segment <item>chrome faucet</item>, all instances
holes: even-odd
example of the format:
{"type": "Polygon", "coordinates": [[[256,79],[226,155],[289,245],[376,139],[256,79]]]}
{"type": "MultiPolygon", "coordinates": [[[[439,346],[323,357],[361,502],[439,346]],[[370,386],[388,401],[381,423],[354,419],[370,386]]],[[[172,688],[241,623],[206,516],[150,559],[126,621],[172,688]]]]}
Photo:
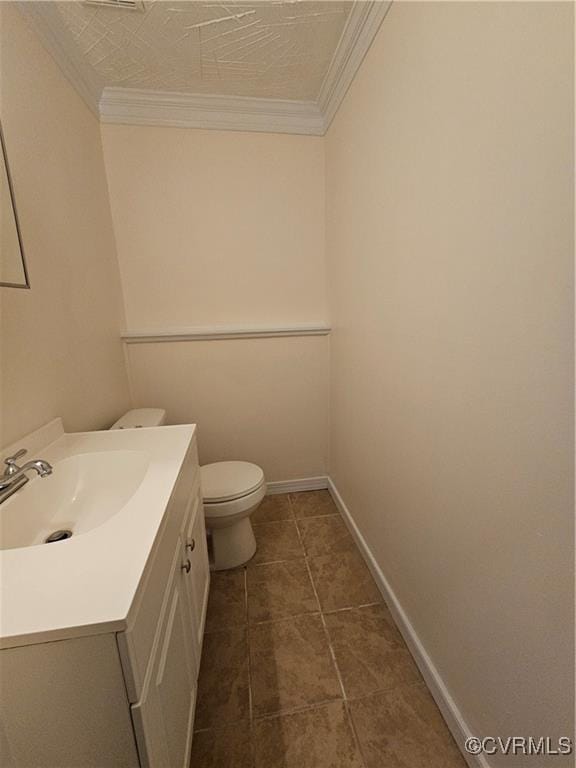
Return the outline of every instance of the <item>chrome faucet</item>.
{"type": "Polygon", "coordinates": [[[27,449],[21,449],[13,456],[9,457],[4,461],[5,467],[4,473],[0,477],[0,504],[26,483],[29,479],[26,473],[33,469],[41,477],[49,476],[53,470],[52,466],[46,461],[42,459],[32,460],[21,466],[16,463],[18,459],[27,454],[27,449]]]}

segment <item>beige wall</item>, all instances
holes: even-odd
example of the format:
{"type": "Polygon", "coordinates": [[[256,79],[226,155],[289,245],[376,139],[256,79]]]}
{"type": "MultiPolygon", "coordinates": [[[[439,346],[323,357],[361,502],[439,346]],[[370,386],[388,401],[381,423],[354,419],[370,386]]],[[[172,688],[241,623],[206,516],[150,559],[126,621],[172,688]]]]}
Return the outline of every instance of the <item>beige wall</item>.
{"type": "Polygon", "coordinates": [[[169,128],[102,125],[102,132],[129,329],[165,328],[244,323],[255,325],[282,322],[323,321],[326,315],[326,295],[324,249],[324,152],[322,138],[259,133],[241,133],[169,128]]]}
{"type": "MultiPolygon", "coordinates": [[[[202,461],[240,457],[261,463],[271,481],[324,474],[327,466],[328,400],[331,391],[331,475],[471,730],[480,735],[569,734],[572,690],[572,497],[571,424],[573,20],[569,3],[395,3],[326,138],[108,126],[102,130],[129,329],[162,329],[200,325],[305,323],[326,321],[325,233],[334,330],[330,352],[326,337],[134,345],[128,350],[135,404],[166,406],[172,422],[198,421],[202,461]]],[[[1,2],[2,111],[33,291],[0,290],[2,321],[2,444],[58,415],[70,430],[105,426],[130,405],[118,332],[123,319],[98,124],[13,9],[1,2]]],[[[520,765],[522,760],[493,758],[493,764],[520,765]]]]}
{"type": "MultiPolygon", "coordinates": [[[[149,330],[226,325],[255,326],[316,323],[327,321],[324,246],[324,150],[322,138],[271,134],[223,132],[168,128],[103,125],[102,133],[125,301],[128,329],[149,330]]],[[[129,356],[135,404],[165,406],[170,422],[196,422],[200,424],[199,443],[203,462],[237,457],[261,463],[269,480],[284,480],[326,473],[327,433],[327,340],[321,337],[306,338],[149,344],[130,347],[129,356]]]]}
{"type": "Polygon", "coordinates": [[[127,379],[118,330],[122,324],[120,287],[98,123],[11,4],[2,2],[0,8],[1,79],[0,83],[1,113],[32,290],[0,288],[1,326],[1,382],[0,445],[6,445],[58,415],[63,417],[67,430],[91,429],[107,425],[129,405],[127,379]]]}
{"type": "Polygon", "coordinates": [[[136,344],[128,349],[135,401],[140,405],[159,404],[168,406],[170,420],[175,423],[191,421],[199,425],[199,452],[201,462],[238,459],[252,461],[263,467],[268,481],[274,481],[325,475],[327,466],[328,400],[328,338],[303,338],[262,339],[160,344],[136,344]]]}
{"type": "MultiPolygon", "coordinates": [[[[334,330],[331,351],[331,475],[473,733],[480,735],[572,734],[573,648],[572,331],[573,187],[573,9],[569,3],[394,3],[327,136],[327,248],[334,330]]],[[[493,765],[526,765],[526,758],[493,758],[493,765]]],[[[573,765],[573,759],[555,757],[551,765],[573,765]]]]}

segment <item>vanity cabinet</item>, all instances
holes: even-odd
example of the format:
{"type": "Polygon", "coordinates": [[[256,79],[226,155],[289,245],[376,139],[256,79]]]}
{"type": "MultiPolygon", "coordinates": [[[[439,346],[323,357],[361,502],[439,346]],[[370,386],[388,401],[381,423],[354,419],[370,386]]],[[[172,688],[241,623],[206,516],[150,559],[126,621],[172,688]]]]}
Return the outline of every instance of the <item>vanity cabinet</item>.
{"type": "Polygon", "coordinates": [[[187,768],[190,757],[197,686],[209,586],[209,569],[196,442],[192,440],[129,611],[119,631],[110,632],[98,627],[82,628],[82,635],[5,649],[0,654],[1,695],[0,706],[0,764],[7,768],[187,768]]]}
{"type": "Polygon", "coordinates": [[[172,766],[180,768],[188,764],[191,743],[196,687],[197,659],[191,642],[194,630],[191,626],[187,590],[181,570],[181,552],[177,551],[173,564],[167,595],[166,613],[160,633],[158,647],[150,665],[150,671],[140,701],[131,707],[141,764],[148,766],[172,766]]]}
{"type": "Polygon", "coordinates": [[[205,621],[205,608],[207,604],[209,585],[209,560],[204,515],[200,494],[198,494],[197,501],[198,513],[190,515],[187,520],[185,541],[189,560],[191,564],[189,574],[190,578],[186,580],[186,587],[188,595],[188,600],[192,613],[192,626],[195,630],[195,636],[193,646],[197,649],[198,655],[197,659],[199,664],[205,621]]]}
{"type": "Polygon", "coordinates": [[[198,492],[192,498],[189,511],[182,524],[171,563],[164,601],[164,609],[140,698],[131,708],[140,761],[143,767],[168,766],[187,768],[189,763],[196,696],[196,685],[199,668],[209,582],[209,573],[203,510],[198,492]]]}

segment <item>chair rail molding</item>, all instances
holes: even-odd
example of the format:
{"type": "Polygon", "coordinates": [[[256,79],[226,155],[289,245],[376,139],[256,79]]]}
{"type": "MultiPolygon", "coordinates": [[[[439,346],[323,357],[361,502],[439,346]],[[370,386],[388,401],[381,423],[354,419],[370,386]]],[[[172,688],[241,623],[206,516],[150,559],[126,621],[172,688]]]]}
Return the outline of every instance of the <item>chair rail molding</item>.
{"type": "Polygon", "coordinates": [[[121,338],[126,344],[221,340],[240,339],[271,338],[317,336],[326,336],[330,334],[331,330],[330,326],[324,323],[304,324],[269,326],[249,326],[245,325],[223,326],[203,326],[161,330],[127,330],[121,333],[121,338]]]}
{"type": "Polygon", "coordinates": [[[222,130],[268,132],[321,136],[325,134],[392,3],[388,0],[355,0],[316,100],[304,101],[188,93],[107,86],[84,57],[70,34],[58,20],[58,12],[53,3],[18,0],[18,6],[64,74],[102,123],[182,127],[222,130]]]}

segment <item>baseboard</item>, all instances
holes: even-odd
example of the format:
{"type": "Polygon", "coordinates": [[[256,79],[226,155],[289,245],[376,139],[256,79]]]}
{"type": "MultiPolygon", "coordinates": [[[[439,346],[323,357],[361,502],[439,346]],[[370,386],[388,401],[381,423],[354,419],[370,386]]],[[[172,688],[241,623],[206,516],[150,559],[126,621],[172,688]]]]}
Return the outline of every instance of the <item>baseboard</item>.
{"type": "Polygon", "coordinates": [[[312,477],[285,481],[267,482],[267,495],[281,494],[293,492],[317,490],[327,489],[329,480],[327,476],[318,476],[312,477]]]}
{"type": "MultiPolygon", "coordinates": [[[[467,738],[474,735],[468,726],[440,675],[426,651],[390,585],[355,522],[332,480],[328,477],[328,489],[343,517],[345,522],[356,542],[404,638],[456,742],[461,750],[467,738]]],[[[462,751],[469,768],[492,768],[484,755],[473,756],[462,751]]]]}

